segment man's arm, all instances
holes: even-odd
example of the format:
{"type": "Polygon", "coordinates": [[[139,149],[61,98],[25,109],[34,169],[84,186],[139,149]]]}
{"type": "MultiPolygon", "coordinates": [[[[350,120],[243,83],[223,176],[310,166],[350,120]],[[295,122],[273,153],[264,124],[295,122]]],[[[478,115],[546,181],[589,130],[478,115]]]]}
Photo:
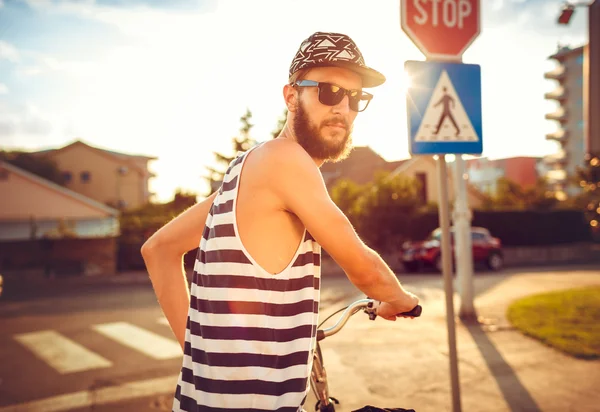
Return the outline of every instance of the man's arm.
{"type": "Polygon", "coordinates": [[[183,256],[189,251],[199,246],[207,217],[217,193],[216,192],[204,200],[196,204],[182,213],[160,229],[145,242],[141,249],[142,254],[159,303],[172,330],[183,349],[184,345],[187,316],[190,303],[190,295],[183,265],[183,256]]]}
{"type": "Polygon", "coordinates": [[[309,232],[343,269],[352,283],[369,297],[392,304],[387,310],[393,309],[397,313],[412,310],[418,303],[418,299],[413,295],[405,291],[393,272],[378,254],[363,243],[347,218],[330,198],[320,173],[314,162],[296,142],[283,141],[276,145],[271,145],[272,152],[266,158],[265,167],[271,168],[273,190],[282,201],[284,208],[299,217],[309,232]]]}

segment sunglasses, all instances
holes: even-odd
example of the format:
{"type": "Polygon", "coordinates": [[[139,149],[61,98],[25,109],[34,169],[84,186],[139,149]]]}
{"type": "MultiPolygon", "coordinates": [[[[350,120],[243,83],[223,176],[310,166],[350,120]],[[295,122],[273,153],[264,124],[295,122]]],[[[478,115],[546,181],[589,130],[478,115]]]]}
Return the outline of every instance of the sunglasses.
{"type": "Polygon", "coordinates": [[[334,84],[325,82],[320,82],[309,80],[301,80],[295,82],[294,85],[301,87],[318,87],[318,98],[320,103],[329,106],[334,106],[340,103],[346,95],[349,97],[349,106],[351,110],[361,112],[365,110],[373,97],[370,93],[359,90],[349,90],[334,84]]]}

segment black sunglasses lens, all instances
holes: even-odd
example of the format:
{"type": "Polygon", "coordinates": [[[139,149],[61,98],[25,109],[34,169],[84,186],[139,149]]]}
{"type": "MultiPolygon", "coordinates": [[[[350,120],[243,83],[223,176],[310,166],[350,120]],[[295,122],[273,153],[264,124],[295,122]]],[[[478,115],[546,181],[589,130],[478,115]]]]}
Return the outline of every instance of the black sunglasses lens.
{"type": "Polygon", "coordinates": [[[347,91],[339,86],[329,83],[322,82],[317,85],[319,89],[318,94],[320,103],[325,105],[332,106],[339,104],[348,92],[349,98],[349,106],[351,110],[359,112],[365,110],[369,103],[372,96],[367,93],[362,93],[356,90],[351,91],[347,91]]]}
{"type": "Polygon", "coordinates": [[[328,83],[321,82],[319,85],[319,92],[318,94],[320,102],[325,105],[333,106],[341,102],[344,96],[344,91],[341,87],[328,83]]]}

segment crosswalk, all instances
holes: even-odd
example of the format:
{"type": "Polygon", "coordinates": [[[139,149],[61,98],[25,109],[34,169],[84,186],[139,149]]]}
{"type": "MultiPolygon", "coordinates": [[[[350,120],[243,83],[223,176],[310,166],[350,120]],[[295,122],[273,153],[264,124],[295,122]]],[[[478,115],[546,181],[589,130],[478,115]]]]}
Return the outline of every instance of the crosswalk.
{"type": "MultiPolygon", "coordinates": [[[[61,375],[113,367],[113,362],[101,355],[55,330],[42,330],[14,335],[14,339],[23,346],[37,358],[61,375]]],[[[90,325],[92,330],[117,343],[151,358],[158,360],[176,359],[182,356],[182,349],[178,342],[174,339],[166,337],[128,322],[113,322],[90,325]]],[[[167,318],[161,317],[155,321],[163,326],[168,326],[167,318]]]]}

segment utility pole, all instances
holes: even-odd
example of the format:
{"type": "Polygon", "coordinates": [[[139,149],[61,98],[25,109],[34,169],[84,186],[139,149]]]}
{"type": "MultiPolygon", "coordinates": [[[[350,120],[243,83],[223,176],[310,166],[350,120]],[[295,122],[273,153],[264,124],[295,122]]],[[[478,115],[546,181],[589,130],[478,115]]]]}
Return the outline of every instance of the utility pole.
{"type": "Polygon", "coordinates": [[[454,208],[452,217],[454,229],[455,241],[455,255],[457,278],[459,283],[460,305],[458,315],[462,321],[477,321],[477,316],[474,304],[473,267],[471,228],[472,213],[469,207],[467,193],[467,185],[465,177],[465,162],[462,155],[456,155],[455,160],[454,177],[455,197],[454,208]]]}

